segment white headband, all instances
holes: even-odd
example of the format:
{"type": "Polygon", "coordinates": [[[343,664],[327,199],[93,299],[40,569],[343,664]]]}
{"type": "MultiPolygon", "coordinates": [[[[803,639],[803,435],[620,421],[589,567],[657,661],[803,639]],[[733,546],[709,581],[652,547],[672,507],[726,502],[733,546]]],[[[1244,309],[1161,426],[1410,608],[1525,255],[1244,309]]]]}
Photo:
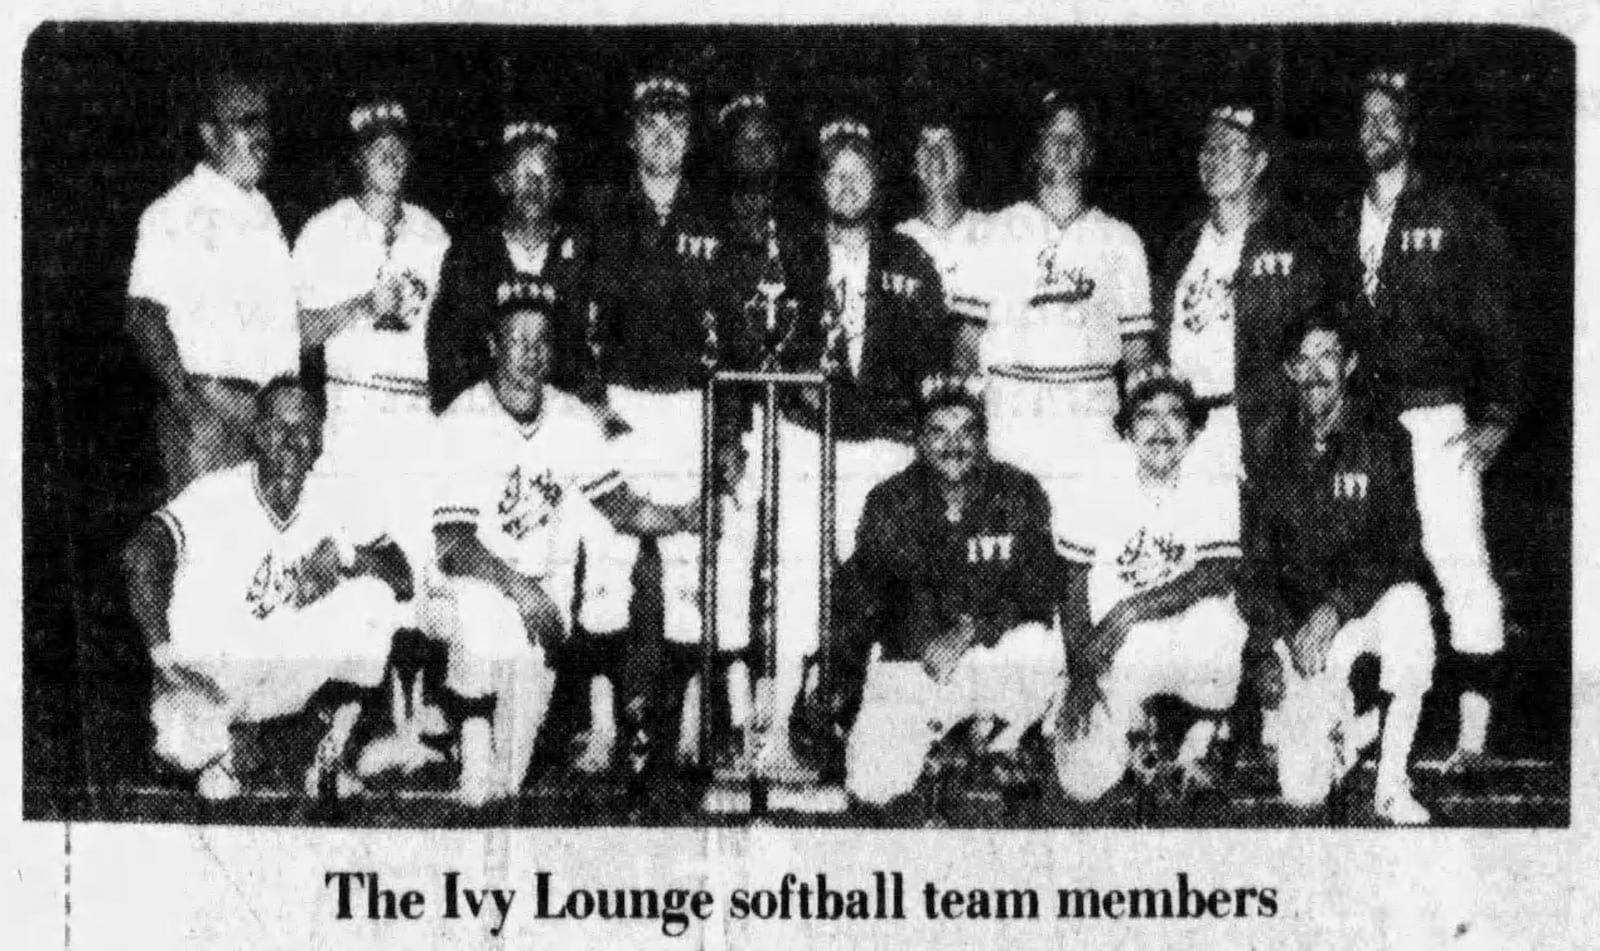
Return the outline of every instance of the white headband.
{"type": "Polygon", "coordinates": [[[664,77],[653,77],[635,85],[633,93],[634,102],[638,102],[649,96],[656,95],[669,95],[686,100],[690,98],[690,90],[686,84],[678,80],[664,77]]]}
{"type": "Polygon", "coordinates": [[[1256,121],[1256,114],[1254,109],[1249,107],[1221,106],[1212,110],[1211,118],[1221,122],[1233,125],[1246,131],[1253,131],[1256,121]]]}
{"type": "Polygon", "coordinates": [[[559,143],[559,132],[552,126],[541,122],[529,121],[519,121],[504,125],[502,133],[502,145],[508,145],[515,141],[526,138],[538,138],[553,144],[559,143]]]}
{"type": "Polygon", "coordinates": [[[1369,85],[1377,85],[1396,92],[1404,92],[1408,84],[1408,76],[1403,72],[1378,70],[1368,74],[1367,80],[1369,85]]]}
{"type": "Polygon", "coordinates": [[[531,304],[546,303],[553,303],[555,299],[554,289],[549,285],[540,282],[527,280],[514,280],[499,284],[497,288],[497,302],[501,307],[513,302],[526,302],[531,304]]]}
{"type": "Polygon", "coordinates": [[[384,102],[359,107],[352,111],[349,121],[352,131],[358,133],[373,124],[382,121],[389,121],[399,124],[406,124],[407,115],[403,106],[395,102],[384,102]]]}
{"type": "Polygon", "coordinates": [[[819,143],[826,144],[836,138],[843,136],[852,136],[871,142],[871,133],[867,126],[857,121],[851,120],[837,120],[823,126],[819,133],[819,143]]]}
{"type": "Polygon", "coordinates": [[[717,124],[723,124],[734,112],[744,109],[755,109],[764,110],[768,108],[768,102],[763,94],[747,94],[740,96],[722,107],[717,114],[717,124]]]}

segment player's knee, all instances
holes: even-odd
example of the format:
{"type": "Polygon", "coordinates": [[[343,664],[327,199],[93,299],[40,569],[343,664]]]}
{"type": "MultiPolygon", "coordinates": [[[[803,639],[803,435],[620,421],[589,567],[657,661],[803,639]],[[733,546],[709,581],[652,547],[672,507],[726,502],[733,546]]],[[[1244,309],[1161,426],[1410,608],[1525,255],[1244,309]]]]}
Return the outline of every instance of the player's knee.
{"type": "Polygon", "coordinates": [[[183,695],[175,695],[158,699],[152,704],[151,717],[154,732],[154,751],[161,760],[185,773],[198,771],[227,752],[231,744],[228,718],[222,710],[195,697],[183,695]]]}
{"type": "Polygon", "coordinates": [[[1280,795],[1287,804],[1301,808],[1314,806],[1324,802],[1332,786],[1331,765],[1316,744],[1303,737],[1285,738],[1280,742],[1277,753],[1277,773],[1280,795]]]}
{"type": "Polygon", "coordinates": [[[883,805],[912,791],[922,771],[926,754],[926,744],[918,744],[914,737],[920,731],[910,728],[897,733],[881,728],[882,714],[863,709],[856,730],[852,730],[846,746],[845,788],[855,799],[870,805],[883,805]]]}
{"type": "Polygon", "coordinates": [[[1381,681],[1384,691],[1393,695],[1419,695],[1431,688],[1436,660],[1436,646],[1431,624],[1431,614],[1426,596],[1420,586],[1408,584],[1392,591],[1386,596],[1391,602],[1382,633],[1381,681]]]}
{"type": "Polygon", "coordinates": [[[1114,743],[1101,733],[1092,732],[1087,736],[1069,740],[1058,734],[1055,755],[1057,779],[1062,792],[1069,798],[1081,802],[1088,802],[1100,799],[1121,780],[1127,769],[1129,758],[1129,749],[1125,739],[1114,743]]]}

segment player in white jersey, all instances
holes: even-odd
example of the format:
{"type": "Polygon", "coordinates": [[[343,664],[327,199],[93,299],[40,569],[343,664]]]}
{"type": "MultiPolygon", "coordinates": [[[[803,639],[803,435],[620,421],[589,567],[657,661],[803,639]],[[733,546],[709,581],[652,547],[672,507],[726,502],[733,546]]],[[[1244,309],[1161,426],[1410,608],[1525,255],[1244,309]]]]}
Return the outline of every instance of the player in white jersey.
{"type": "MultiPolygon", "coordinates": [[[[1120,361],[1133,381],[1151,361],[1151,306],[1148,271],[1143,244],[1131,227],[1087,202],[1084,178],[1096,154],[1086,105],[1053,94],[1045,98],[1045,116],[1032,160],[1035,183],[1034,197],[993,214],[987,223],[980,275],[991,303],[989,327],[982,345],[993,453],[1050,482],[1097,471],[1117,449],[1111,422],[1117,410],[1116,367],[1120,361]]],[[[1074,494],[1057,492],[1057,511],[1071,514],[1074,494]]]]}
{"type": "Polygon", "coordinates": [[[380,684],[394,634],[404,623],[413,583],[402,553],[386,539],[364,539],[347,531],[342,498],[332,482],[309,475],[320,448],[321,408],[314,397],[290,377],[272,380],[261,390],[253,433],[253,460],[200,477],[147,521],[129,545],[124,557],[132,609],[149,642],[157,678],[151,713],[159,756],[179,770],[197,775],[198,793],[209,799],[230,798],[241,790],[234,771],[231,727],[299,712],[331,683],[346,685],[328,720],[330,727],[306,776],[307,794],[318,794],[325,778],[338,777],[346,790],[354,781],[344,766],[345,748],[360,711],[361,691],[380,684]]]}
{"type": "Polygon", "coordinates": [[[205,156],[192,172],[142,213],[128,287],[128,329],[146,366],[161,387],[156,427],[167,492],[174,495],[199,474],[241,462],[247,451],[255,390],[277,375],[299,371],[299,351],[290,251],[272,206],[257,187],[269,164],[272,144],[266,87],[257,80],[224,74],[213,78],[202,92],[200,134],[205,156]]]}
{"type": "Polygon", "coordinates": [[[607,525],[636,536],[699,531],[698,505],[662,506],[646,501],[624,486],[613,444],[607,441],[593,412],[579,400],[550,386],[553,319],[533,282],[513,282],[502,288],[500,313],[491,343],[491,376],[457,398],[441,417],[431,459],[436,475],[435,534],[440,568],[448,580],[426,610],[432,634],[449,644],[448,690],[465,699],[493,698],[493,723],[482,708],[466,715],[461,741],[461,798],[472,805],[514,795],[521,787],[553,687],[550,651],[570,630],[576,563],[582,539],[607,525]]]}
{"type": "Polygon", "coordinates": [[[407,112],[399,102],[380,100],[357,106],[349,116],[357,190],[308,220],[296,241],[294,259],[305,350],[324,349],[327,375],[328,414],[321,470],[349,482],[361,515],[394,536],[415,565],[425,565],[432,550],[427,503],[414,470],[417,447],[427,444],[433,417],[429,407],[425,335],[450,238],[432,214],[402,198],[413,160],[407,112]]]}
{"type": "MultiPolygon", "coordinates": [[[[1130,393],[1117,424],[1132,450],[1121,466],[1099,473],[1086,495],[1093,503],[1070,521],[1056,517],[1059,552],[1088,569],[1070,595],[1087,611],[1087,624],[1075,624],[1069,636],[1068,683],[1056,736],[1057,773],[1065,792],[1076,799],[1096,799],[1120,781],[1131,762],[1130,732],[1142,722],[1142,704],[1156,695],[1171,694],[1212,715],[1232,707],[1240,678],[1247,628],[1235,605],[1233,589],[1240,560],[1238,483],[1195,476],[1183,463],[1205,415],[1188,384],[1168,376],[1141,381],[1130,393]]],[[[1201,716],[1185,737],[1176,762],[1188,778],[1202,778],[1199,762],[1208,751],[1217,725],[1213,717],[1201,716]]]]}
{"type": "Polygon", "coordinates": [[[969,373],[979,368],[981,342],[990,307],[974,269],[981,267],[979,238],[986,235],[986,214],[967,205],[962,194],[966,167],[956,116],[936,108],[924,114],[919,121],[912,165],[922,203],[917,215],[899,224],[895,230],[915,240],[939,271],[947,311],[958,323],[953,360],[956,369],[969,373]]]}

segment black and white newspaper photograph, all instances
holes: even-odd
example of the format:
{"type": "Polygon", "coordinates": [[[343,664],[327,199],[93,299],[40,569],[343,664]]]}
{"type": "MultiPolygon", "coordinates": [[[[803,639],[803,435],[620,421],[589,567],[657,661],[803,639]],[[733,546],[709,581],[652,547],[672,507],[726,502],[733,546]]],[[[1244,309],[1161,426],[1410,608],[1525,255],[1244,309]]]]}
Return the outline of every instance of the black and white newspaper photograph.
{"type": "Polygon", "coordinates": [[[1368,2],[1364,20],[1297,23],[1293,10],[1184,11],[870,4],[778,12],[668,7],[231,9],[76,19],[38,7],[9,34],[16,93],[15,270],[16,668],[4,875],[20,948],[161,948],[1574,948],[1586,945],[1597,659],[1582,646],[1585,392],[1578,164],[1594,115],[1593,13],[1571,7],[1428,11],[1368,2]]]}

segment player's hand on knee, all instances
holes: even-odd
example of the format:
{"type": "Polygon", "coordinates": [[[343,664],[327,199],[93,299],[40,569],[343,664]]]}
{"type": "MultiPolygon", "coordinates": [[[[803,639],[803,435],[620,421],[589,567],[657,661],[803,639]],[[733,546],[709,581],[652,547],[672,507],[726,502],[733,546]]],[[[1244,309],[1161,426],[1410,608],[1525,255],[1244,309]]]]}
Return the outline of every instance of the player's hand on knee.
{"type": "Polygon", "coordinates": [[[1461,468],[1482,473],[1493,463],[1509,436],[1509,428],[1499,423],[1483,423],[1467,427],[1460,433],[1449,440],[1446,445],[1448,449],[1459,449],[1462,453],[1461,468]]]}
{"type": "Polygon", "coordinates": [[[1339,629],[1338,614],[1330,604],[1322,604],[1310,615],[1293,637],[1290,647],[1294,666],[1301,677],[1310,677],[1321,673],[1326,665],[1328,652],[1339,629]]]}

